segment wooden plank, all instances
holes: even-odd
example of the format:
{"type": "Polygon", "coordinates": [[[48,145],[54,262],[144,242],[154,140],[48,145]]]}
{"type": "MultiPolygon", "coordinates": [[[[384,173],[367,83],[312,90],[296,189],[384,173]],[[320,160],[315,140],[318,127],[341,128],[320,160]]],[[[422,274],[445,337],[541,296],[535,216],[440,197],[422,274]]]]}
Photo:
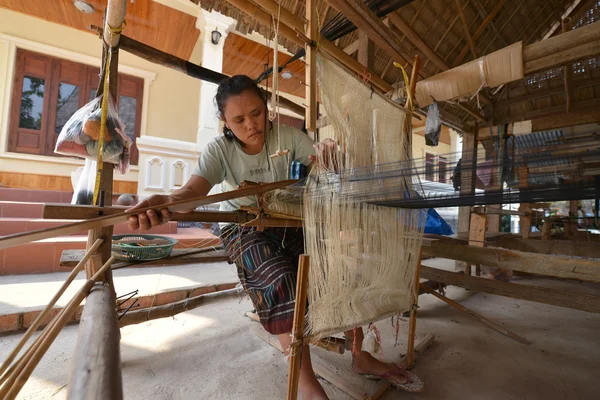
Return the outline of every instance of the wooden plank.
{"type": "Polygon", "coordinates": [[[471,212],[473,213],[489,215],[497,214],[502,215],[517,215],[521,216],[528,215],[524,212],[515,210],[499,209],[501,208],[482,206],[475,206],[471,208],[471,212]]]}
{"type": "Polygon", "coordinates": [[[553,223],[549,220],[544,220],[542,227],[542,241],[546,241],[550,240],[552,227],[553,223]]]}
{"type": "MultiPolygon", "coordinates": [[[[467,22],[460,3],[459,0],[454,0],[455,7],[458,14],[460,18],[464,31],[465,35],[467,39],[468,46],[470,49],[474,59],[478,58],[475,47],[474,41],[471,35],[469,30],[469,26],[467,22]]],[[[458,56],[455,64],[459,64],[464,56],[461,51],[458,56]]]]}
{"type": "MultiPolygon", "coordinates": [[[[473,4],[477,10],[480,16],[483,20],[487,19],[489,15],[480,0],[473,0],[473,4]]],[[[500,31],[492,20],[490,20],[489,23],[497,38],[501,43],[503,46],[507,46],[508,44],[500,31]]]]}
{"type": "Polygon", "coordinates": [[[462,287],[466,289],[519,299],[595,313],[600,313],[600,296],[577,292],[566,291],[543,287],[513,283],[468,276],[423,265],[421,266],[421,277],[434,281],[456,286],[462,287]]]}
{"type": "Polygon", "coordinates": [[[600,282],[600,260],[566,256],[524,252],[496,247],[481,247],[457,244],[451,241],[423,239],[423,256],[446,258],[466,262],[472,264],[479,264],[520,271],[592,282],[600,282]]]}
{"type": "Polygon", "coordinates": [[[359,31],[358,34],[359,35],[358,44],[359,44],[358,49],[357,60],[363,65],[370,69],[374,69],[375,53],[375,49],[373,41],[369,39],[369,37],[363,31],[359,31]]]}
{"type": "MultiPolygon", "coordinates": [[[[5,236],[0,238],[0,248],[5,248],[34,241],[45,239],[61,235],[66,235],[76,233],[88,229],[94,229],[102,227],[109,226],[122,222],[126,222],[129,216],[133,214],[138,214],[152,209],[152,206],[147,208],[139,209],[132,213],[126,213],[101,217],[87,221],[72,223],[61,226],[5,236]]],[[[197,207],[240,197],[244,197],[267,192],[267,191],[285,187],[298,181],[293,180],[289,180],[244,187],[229,192],[183,200],[163,205],[163,207],[168,209],[173,212],[196,208],[197,207]]]]}

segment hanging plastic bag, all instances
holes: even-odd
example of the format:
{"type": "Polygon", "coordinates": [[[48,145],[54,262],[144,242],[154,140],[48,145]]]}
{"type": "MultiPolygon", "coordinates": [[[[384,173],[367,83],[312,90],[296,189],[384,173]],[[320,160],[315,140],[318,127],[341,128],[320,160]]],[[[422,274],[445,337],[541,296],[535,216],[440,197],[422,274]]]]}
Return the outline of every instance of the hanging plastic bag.
{"type": "MultiPolygon", "coordinates": [[[[67,122],[61,131],[56,144],[55,153],[70,156],[83,157],[87,159],[97,160],[98,142],[100,134],[102,109],[101,111],[102,96],[99,96],[77,111],[67,122]]],[[[115,164],[118,171],[123,174],[129,170],[129,149],[133,141],[124,133],[125,127],[119,117],[112,99],[109,95],[109,107],[106,122],[106,128],[104,136],[103,153],[103,161],[115,164]]]]}
{"type": "Polygon", "coordinates": [[[92,159],[86,158],[84,166],[75,185],[71,204],[84,205],[93,205],[93,196],[95,185],[95,181],[97,170],[97,161],[92,159]]]}
{"type": "Polygon", "coordinates": [[[434,147],[438,145],[441,132],[441,121],[438,106],[436,102],[435,102],[428,107],[428,109],[425,130],[426,145],[434,147]]]}

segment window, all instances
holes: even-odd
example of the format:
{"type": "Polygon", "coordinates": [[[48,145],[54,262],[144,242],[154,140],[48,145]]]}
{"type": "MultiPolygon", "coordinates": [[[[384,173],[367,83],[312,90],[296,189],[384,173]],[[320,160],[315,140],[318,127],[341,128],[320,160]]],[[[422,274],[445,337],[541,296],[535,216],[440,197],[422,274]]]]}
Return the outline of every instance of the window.
{"type": "Polygon", "coordinates": [[[427,153],[425,155],[425,179],[431,181],[435,181],[434,168],[435,161],[435,157],[433,154],[427,153]]]}
{"type": "Polygon", "coordinates": [[[425,179],[432,182],[448,183],[448,162],[446,157],[439,156],[429,153],[425,153],[425,179]]]}
{"type": "Polygon", "coordinates": [[[438,159],[438,182],[442,183],[446,183],[447,181],[447,159],[444,157],[439,156],[438,159]]]}
{"type": "MultiPolygon", "coordinates": [[[[60,157],[54,153],[55,144],[62,128],[68,120],[76,111],[94,98],[99,81],[99,68],[94,67],[24,50],[18,49],[10,123],[8,150],[12,152],[60,157]]],[[[117,104],[119,115],[125,126],[125,133],[133,139],[140,136],[142,98],[143,100],[143,79],[119,73],[118,80],[118,93],[117,104]]],[[[130,150],[131,165],[137,165],[139,154],[135,143],[130,150]]]]}

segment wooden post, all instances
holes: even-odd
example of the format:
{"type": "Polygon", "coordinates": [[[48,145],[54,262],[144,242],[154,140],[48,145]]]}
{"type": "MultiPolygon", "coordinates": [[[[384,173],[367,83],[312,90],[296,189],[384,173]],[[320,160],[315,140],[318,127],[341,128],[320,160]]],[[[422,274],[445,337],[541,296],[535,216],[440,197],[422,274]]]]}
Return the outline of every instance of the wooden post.
{"type": "MultiPolygon", "coordinates": [[[[521,203],[518,210],[529,214],[520,216],[520,222],[519,220],[520,228],[520,232],[523,239],[528,239],[530,235],[531,225],[531,211],[530,207],[528,203],[521,203]]],[[[519,188],[523,189],[527,188],[528,184],[528,166],[520,166],[519,169],[519,188]]]]}
{"type": "Polygon", "coordinates": [[[70,372],[68,390],[68,399],[123,399],[119,345],[120,339],[120,333],[115,310],[116,306],[112,287],[102,282],[95,285],[88,296],[80,321],[78,337],[70,372]]]}
{"type": "Polygon", "coordinates": [[[312,42],[306,45],[306,64],[305,68],[306,88],[306,99],[307,105],[305,117],[306,119],[306,129],[312,131],[316,131],[317,109],[317,103],[316,90],[317,86],[316,69],[316,57],[317,53],[316,44],[318,37],[316,10],[317,8],[317,0],[306,0],[306,9],[305,13],[307,22],[306,27],[306,36],[312,42]]]}
{"type": "Polygon", "coordinates": [[[290,362],[288,380],[288,391],[287,400],[296,400],[298,393],[299,376],[302,357],[302,350],[304,343],[305,318],[307,299],[308,278],[309,264],[309,256],[305,255],[300,255],[296,291],[296,296],[292,334],[290,349],[290,362]]]}
{"type": "MultiPolygon", "coordinates": [[[[118,400],[123,398],[120,358],[120,333],[117,320],[116,305],[116,298],[111,269],[106,269],[101,280],[105,282],[95,286],[86,301],[80,323],[77,343],[69,377],[69,399],[113,399],[118,400]]],[[[110,55],[110,62],[108,76],[109,92],[103,91],[102,95],[117,100],[118,72],[118,47],[121,29],[124,23],[127,5],[127,0],[109,0],[106,11],[103,44],[103,62],[110,55]]],[[[88,247],[99,238],[104,240],[99,250],[99,257],[93,256],[85,270],[88,278],[97,273],[98,267],[111,258],[113,224],[103,227],[90,230],[88,234],[88,247]]],[[[112,206],[113,164],[104,162],[99,187],[104,198],[98,200],[102,206],[112,206]]],[[[99,86],[99,91],[104,86],[102,81],[99,86]]]]}
{"type": "Polygon", "coordinates": [[[578,200],[571,200],[569,203],[569,222],[565,224],[565,234],[568,236],[574,236],[577,234],[578,216],[578,200]]]}
{"type": "Polygon", "coordinates": [[[417,263],[414,280],[412,298],[412,306],[410,311],[409,332],[408,336],[407,361],[408,369],[413,365],[415,358],[414,348],[416,329],[416,322],[418,302],[420,287],[420,272],[422,256],[422,252],[421,249],[419,255],[417,263]]]}
{"type": "MultiPolygon", "coordinates": [[[[462,155],[460,171],[461,175],[460,195],[471,196],[474,192],[475,188],[477,153],[477,138],[478,126],[476,125],[472,132],[467,132],[463,133],[462,155]]],[[[469,232],[471,207],[468,206],[459,207],[458,228],[458,233],[469,232]]],[[[470,266],[463,262],[455,261],[455,269],[458,270],[470,271],[470,266]]]]}

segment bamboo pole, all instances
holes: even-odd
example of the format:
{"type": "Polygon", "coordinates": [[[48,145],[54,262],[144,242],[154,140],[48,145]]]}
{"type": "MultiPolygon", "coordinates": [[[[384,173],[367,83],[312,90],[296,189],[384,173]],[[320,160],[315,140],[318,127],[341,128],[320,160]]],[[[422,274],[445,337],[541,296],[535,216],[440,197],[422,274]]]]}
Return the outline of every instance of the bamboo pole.
{"type": "Polygon", "coordinates": [[[86,282],[68,304],[55,318],[52,324],[48,326],[32,346],[28,352],[16,363],[10,375],[0,390],[0,398],[7,400],[11,400],[15,398],[23,387],[41,359],[62,329],[72,317],[81,302],[87,295],[93,286],[104,274],[110,267],[115,258],[111,257],[94,276],[86,282]]]}
{"type": "MultiPolygon", "coordinates": [[[[56,227],[9,235],[0,238],[0,249],[40,240],[54,237],[60,235],[66,235],[75,233],[86,230],[113,225],[122,222],[126,222],[129,216],[143,213],[157,207],[148,207],[129,212],[101,217],[85,221],[68,224],[56,227]]],[[[272,190],[284,187],[297,182],[296,180],[289,180],[249,186],[223,193],[213,195],[196,197],[162,205],[160,208],[166,208],[173,212],[178,212],[196,208],[200,206],[215,203],[240,197],[244,197],[262,193],[272,190]]]]}
{"type": "Polygon", "coordinates": [[[298,390],[300,367],[302,356],[302,350],[304,343],[305,320],[308,282],[309,256],[305,255],[300,255],[299,264],[296,291],[296,297],[290,354],[290,362],[288,380],[288,389],[287,400],[296,400],[298,396],[298,390]]]}
{"type": "Polygon", "coordinates": [[[419,256],[417,262],[416,270],[414,280],[412,298],[412,306],[410,312],[410,317],[409,326],[407,356],[406,356],[408,368],[410,368],[414,363],[415,358],[414,347],[416,328],[416,322],[418,302],[419,295],[420,275],[420,271],[422,255],[422,251],[420,251],[419,256]]]}
{"type": "Polygon", "coordinates": [[[73,269],[63,284],[41,313],[39,313],[37,317],[28,329],[19,342],[6,359],[0,369],[0,376],[4,373],[10,364],[32,335],[37,329],[61,296],[83,268],[88,260],[95,252],[102,242],[99,238],[86,252],[82,259],[79,262],[73,269]]]}
{"type": "Polygon", "coordinates": [[[422,289],[428,293],[433,295],[443,301],[459,310],[467,313],[478,319],[481,322],[500,333],[519,342],[527,345],[532,344],[532,342],[504,328],[496,323],[492,321],[448,298],[423,285],[420,285],[421,289],[422,289]]]}

